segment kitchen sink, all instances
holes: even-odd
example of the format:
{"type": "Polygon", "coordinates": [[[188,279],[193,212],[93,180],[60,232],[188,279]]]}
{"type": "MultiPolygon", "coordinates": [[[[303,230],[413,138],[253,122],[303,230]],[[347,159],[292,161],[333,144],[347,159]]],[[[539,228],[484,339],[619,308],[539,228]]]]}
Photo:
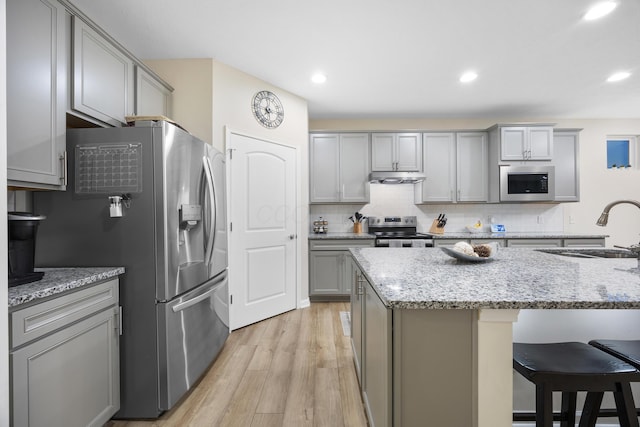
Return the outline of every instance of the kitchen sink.
{"type": "Polygon", "coordinates": [[[637,255],[630,251],[622,249],[589,248],[579,249],[558,248],[556,249],[538,249],[538,251],[567,257],[582,258],[637,258],[637,255]]]}

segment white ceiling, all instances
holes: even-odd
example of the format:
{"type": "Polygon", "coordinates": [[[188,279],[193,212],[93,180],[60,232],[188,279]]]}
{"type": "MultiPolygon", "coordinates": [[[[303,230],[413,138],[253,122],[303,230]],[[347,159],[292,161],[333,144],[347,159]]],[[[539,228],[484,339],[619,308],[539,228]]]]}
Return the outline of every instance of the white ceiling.
{"type": "Polygon", "coordinates": [[[134,54],[143,59],[191,58],[213,58],[308,100],[310,118],[487,118],[491,117],[616,118],[640,118],[640,0],[621,0],[612,14],[598,21],[585,22],[580,18],[596,0],[324,0],[313,2],[306,0],[109,0],[70,0],[81,10],[134,54]],[[619,69],[633,73],[629,79],[613,84],[604,80],[619,69]],[[457,78],[468,69],[475,69],[480,76],[472,84],[461,84],[457,78]],[[315,71],[323,71],[329,77],[325,85],[314,85],[309,78],[315,71]]]}

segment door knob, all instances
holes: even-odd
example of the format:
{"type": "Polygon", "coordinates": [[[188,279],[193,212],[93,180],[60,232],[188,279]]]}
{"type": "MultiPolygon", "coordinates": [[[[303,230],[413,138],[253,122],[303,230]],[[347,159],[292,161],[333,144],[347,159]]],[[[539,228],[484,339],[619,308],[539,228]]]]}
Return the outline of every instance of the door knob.
{"type": "Polygon", "coordinates": [[[290,240],[294,240],[296,237],[296,235],[294,234],[292,234],[288,236],[290,240]]]}

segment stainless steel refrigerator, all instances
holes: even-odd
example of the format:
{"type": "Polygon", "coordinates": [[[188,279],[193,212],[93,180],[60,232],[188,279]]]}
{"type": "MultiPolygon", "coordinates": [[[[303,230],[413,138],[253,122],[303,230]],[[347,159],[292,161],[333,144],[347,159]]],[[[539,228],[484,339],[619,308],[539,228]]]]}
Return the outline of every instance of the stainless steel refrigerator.
{"type": "Polygon", "coordinates": [[[34,211],[48,217],[39,230],[36,263],[37,267],[74,266],[125,266],[126,272],[120,278],[120,299],[122,308],[123,334],[120,341],[121,407],[115,418],[154,418],[174,405],[198,380],[220,351],[229,333],[228,319],[227,248],[225,194],[225,167],[223,154],[174,125],[163,121],[144,121],[131,127],[79,129],[68,130],[67,143],[69,182],[66,192],[39,192],[34,195],[34,211]]]}

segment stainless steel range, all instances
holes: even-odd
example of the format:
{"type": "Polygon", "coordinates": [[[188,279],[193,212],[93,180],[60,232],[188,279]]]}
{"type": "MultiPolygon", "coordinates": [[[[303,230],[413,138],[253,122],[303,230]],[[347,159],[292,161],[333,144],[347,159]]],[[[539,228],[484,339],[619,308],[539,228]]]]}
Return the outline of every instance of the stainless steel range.
{"type": "Polygon", "coordinates": [[[416,216],[405,216],[403,217],[395,216],[389,217],[368,217],[368,232],[375,236],[375,247],[433,247],[433,240],[431,236],[427,234],[417,232],[417,220],[416,216]]]}

